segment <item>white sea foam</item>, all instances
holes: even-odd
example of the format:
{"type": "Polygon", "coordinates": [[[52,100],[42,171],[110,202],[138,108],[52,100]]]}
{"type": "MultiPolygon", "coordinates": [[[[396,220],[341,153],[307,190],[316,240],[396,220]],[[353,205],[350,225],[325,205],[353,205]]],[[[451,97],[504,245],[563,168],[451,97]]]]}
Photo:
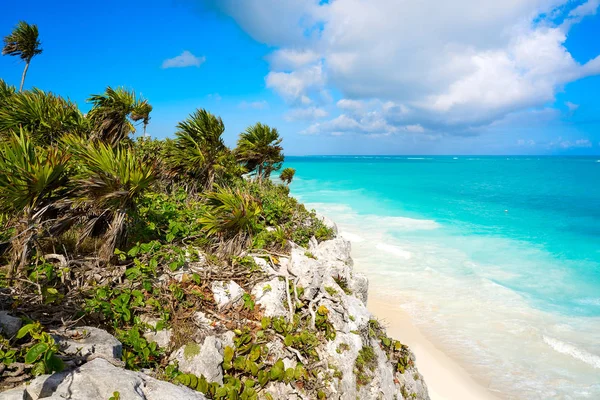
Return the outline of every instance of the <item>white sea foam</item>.
{"type": "Polygon", "coordinates": [[[358,242],[362,242],[365,240],[360,235],[353,233],[345,231],[341,231],[343,232],[340,232],[340,236],[341,236],[345,239],[351,242],[358,243],[358,242]]]}
{"type": "Polygon", "coordinates": [[[590,353],[573,345],[544,335],[543,338],[544,342],[550,346],[554,350],[562,354],[568,355],[587,364],[592,366],[597,369],[600,369],[600,356],[590,353]]]}
{"type": "Polygon", "coordinates": [[[407,260],[412,258],[412,253],[405,250],[397,246],[387,244],[383,243],[380,243],[376,245],[377,249],[390,253],[407,260]]]}

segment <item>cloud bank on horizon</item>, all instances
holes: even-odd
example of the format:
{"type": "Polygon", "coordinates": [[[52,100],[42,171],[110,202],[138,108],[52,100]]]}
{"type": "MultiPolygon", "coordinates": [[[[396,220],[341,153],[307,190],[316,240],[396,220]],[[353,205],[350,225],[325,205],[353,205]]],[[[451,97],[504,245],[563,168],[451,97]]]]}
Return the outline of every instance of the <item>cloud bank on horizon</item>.
{"type": "MultiPolygon", "coordinates": [[[[581,62],[576,61],[565,44],[572,28],[598,11],[600,0],[591,0],[575,3],[569,0],[457,0],[453,2],[438,0],[335,0],[329,1],[307,0],[210,0],[203,3],[230,17],[255,40],[275,48],[267,57],[269,71],[265,78],[265,85],[281,96],[290,108],[286,120],[307,120],[307,127],[301,133],[342,135],[349,132],[375,136],[402,134],[469,136],[525,113],[539,113],[552,106],[557,94],[569,83],[600,73],[600,56],[581,62]]],[[[557,140],[547,145],[567,147],[587,147],[589,143],[557,140]]],[[[566,107],[572,112],[577,109],[577,104],[566,102],[566,107]]],[[[532,143],[524,138],[522,144],[532,143]]]]}

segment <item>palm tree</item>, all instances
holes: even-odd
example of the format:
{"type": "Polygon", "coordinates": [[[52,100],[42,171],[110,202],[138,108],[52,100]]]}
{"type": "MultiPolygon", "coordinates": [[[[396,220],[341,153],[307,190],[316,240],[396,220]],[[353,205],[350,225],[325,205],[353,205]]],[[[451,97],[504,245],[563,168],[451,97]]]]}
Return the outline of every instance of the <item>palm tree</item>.
{"type": "Polygon", "coordinates": [[[12,224],[16,229],[11,244],[13,254],[9,274],[9,279],[13,277],[15,273],[21,274],[26,264],[30,245],[35,238],[42,222],[46,220],[49,209],[53,208],[64,195],[67,180],[66,172],[69,156],[55,148],[44,149],[40,147],[36,147],[21,130],[20,135],[14,135],[8,140],[0,144],[0,203],[0,214],[12,216],[12,224]]]}
{"type": "Polygon", "coordinates": [[[263,178],[268,178],[272,171],[280,170],[284,157],[282,153],[283,149],[280,145],[282,141],[276,129],[260,123],[256,123],[255,125],[248,127],[246,131],[240,134],[235,152],[239,161],[243,163],[246,168],[251,174],[253,171],[261,182],[263,178]]]}
{"type": "Polygon", "coordinates": [[[214,115],[203,109],[198,109],[185,120],[177,125],[176,139],[172,144],[169,153],[170,162],[174,173],[186,175],[190,178],[199,183],[206,189],[211,188],[215,180],[216,171],[220,169],[221,162],[228,152],[222,138],[225,127],[221,118],[214,115]]]}
{"type": "Polygon", "coordinates": [[[143,126],[143,137],[146,138],[146,128],[149,123],[150,119],[150,114],[154,108],[144,99],[131,113],[131,120],[136,121],[142,120],[143,126]]]}
{"type": "Polygon", "coordinates": [[[23,72],[19,91],[22,91],[27,72],[32,58],[42,53],[41,44],[38,38],[39,34],[38,29],[36,25],[31,25],[23,21],[20,21],[10,34],[4,37],[4,46],[2,52],[3,55],[19,56],[26,64],[23,72]]]}
{"type": "Polygon", "coordinates": [[[92,124],[92,139],[102,141],[108,143],[114,147],[131,133],[135,132],[135,128],[132,122],[142,119],[147,123],[151,109],[150,105],[144,99],[137,99],[135,93],[122,88],[113,89],[109,86],[103,94],[97,95],[93,95],[87,100],[93,104],[88,116],[92,124]]]}
{"type": "Polygon", "coordinates": [[[295,169],[291,168],[286,168],[281,172],[280,177],[280,179],[288,186],[292,181],[294,177],[295,173],[295,169]]]}

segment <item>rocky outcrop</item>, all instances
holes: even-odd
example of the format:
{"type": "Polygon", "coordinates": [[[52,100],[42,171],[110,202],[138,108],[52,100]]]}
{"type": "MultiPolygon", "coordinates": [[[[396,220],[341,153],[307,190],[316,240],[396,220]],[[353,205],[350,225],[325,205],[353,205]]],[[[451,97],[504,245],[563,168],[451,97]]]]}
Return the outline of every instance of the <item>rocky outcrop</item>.
{"type": "MultiPolygon", "coordinates": [[[[234,319],[240,318],[235,329],[225,323],[225,318],[213,310],[196,310],[193,320],[195,332],[189,335],[189,342],[170,353],[169,360],[176,363],[180,372],[204,378],[209,384],[224,385],[234,363],[244,366],[249,353],[231,359],[236,346],[260,348],[255,359],[273,368],[280,362],[282,372],[302,375],[302,368],[310,369],[310,387],[295,384],[295,379],[269,379],[260,390],[276,399],[310,399],[324,396],[329,399],[429,399],[426,385],[416,367],[414,354],[398,341],[388,338],[383,329],[366,307],[368,278],[353,271],[349,242],[340,237],[319,243],[313,237],[307,249],[294,245],[289,256],[253,258],[267,277],[247,291],[234,281],[212,281],[209,286],[219,312],[234,319]],[[301,355],[294,342],[304,331],[311,333],[313,353],[301,355]],[[240,340],[245,335],[256,334],[258,329],[261,333],[259,346],[240,340]],[[287,326],[303,321],[294,331],[277,328],[271,320],[287,326]],[[316,315],[326,318],[326,326],[315,330],[316,315]],[[258,315],[253,321],[239,315],[242,311],[258,315]],[[260,310],[245,305],[253,301],[260,310]]],[[[36,378],[27,386],[2,393],[0,397],[8,399],[109,399],[117,390],[121,399],[205,399],[202,394],[187,388],[158,380],[143,373],[118,368],[121,355],[121,343],[105,331],[91,327],[80,327],[54,336],[63,354],[76,356],[88,362],[72,370],[36,378]]],[[[143,335],[147,340],[154,341],[169,354],[172,332],[167,329],[159,329],[158,320],[144,316],[140,319],[148,329],[143,335]]],[[[7,332],[16,332],[17,324],[6,316],[0,315],[0,327],[7,332]]]]}
{"type": "Polygon", "coordinates": [[[122,352],[122,346],[121,342],[104,330],[93,327],[84,326],[78,328],[60,332],[60,335],[53,335],[54,340],[59,346],[61,352],[67,355],[74,356],[79,356],[89,359],[93,357],[98,357],[110,360],[116,360],[120,363],[122,352]]]}
{"type": "Polygon", "coordinates": [[[98,358],[71,371],[36,377],[28,386],[18,388],[2,393],[0,397],[4,399],[37,399],[60,400],[68,399],[79,400],[105,400],[111,398],[117,392],[120,400],[161,400],[174,399],[205,400],[204,396],[200,393],[184,387],[161,381],[139,372],[129,371],[116,367],[104,359],[98,358]]]}

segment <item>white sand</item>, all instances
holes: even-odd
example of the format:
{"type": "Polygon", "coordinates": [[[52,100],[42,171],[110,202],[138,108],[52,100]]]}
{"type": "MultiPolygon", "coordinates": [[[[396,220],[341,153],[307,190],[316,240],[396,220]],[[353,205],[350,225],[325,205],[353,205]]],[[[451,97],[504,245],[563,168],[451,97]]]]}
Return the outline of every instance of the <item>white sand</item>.
{"type": "Polygon", "coordinates": [[[442,352],[433,342],[427,339],[411,320],[410,316],[398,306],[389,301],[373,296],[369,292],[368,309],[386,326],[388,335],[409,346],[416,356],[416,365],[419,371],[423,376],[426,383],[432,400],[495,400],[499,399],[474,379],[455,361],[442,352]]]}

